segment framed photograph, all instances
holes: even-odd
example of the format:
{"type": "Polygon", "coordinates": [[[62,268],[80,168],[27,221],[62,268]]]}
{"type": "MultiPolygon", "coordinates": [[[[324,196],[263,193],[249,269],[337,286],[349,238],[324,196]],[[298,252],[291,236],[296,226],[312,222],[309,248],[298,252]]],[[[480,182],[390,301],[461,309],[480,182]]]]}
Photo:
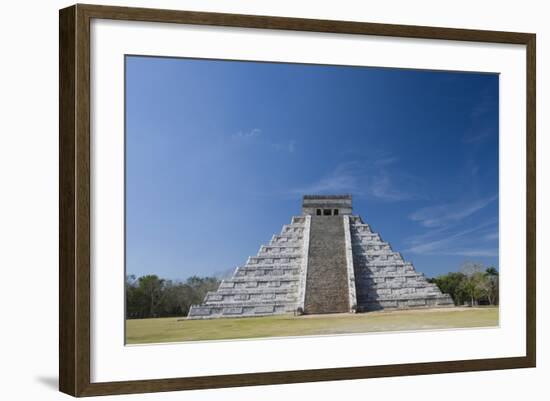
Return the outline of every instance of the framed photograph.
{"type": "Polygon", "coordinates": [[[76,396],[87,396],[533,367],[536,361],[535,264],[535,34],[86,5],[77,5],[60,10],[60,391],[76,396]]]}

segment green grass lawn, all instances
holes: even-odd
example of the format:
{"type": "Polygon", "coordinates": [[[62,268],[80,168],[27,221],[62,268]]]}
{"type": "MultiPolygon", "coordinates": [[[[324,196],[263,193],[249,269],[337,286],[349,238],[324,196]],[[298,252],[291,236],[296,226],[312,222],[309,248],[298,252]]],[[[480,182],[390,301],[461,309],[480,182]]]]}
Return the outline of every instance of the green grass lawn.
{"type": "Polygon", "coordinates": [[[228,318],[205,320],[188,320],[180,318],[136,319],[126,321],[127,344],[135,344],[208,340],[236,339],[270,337],[335,334],[434,329],[481,327],[497,326],[499,318],[498,307],[482,307],[480,308],[457,308],[379,312],[355,314],[342,314],[299,316],[282,315],[265,317],[235,318],[228,318]]]}

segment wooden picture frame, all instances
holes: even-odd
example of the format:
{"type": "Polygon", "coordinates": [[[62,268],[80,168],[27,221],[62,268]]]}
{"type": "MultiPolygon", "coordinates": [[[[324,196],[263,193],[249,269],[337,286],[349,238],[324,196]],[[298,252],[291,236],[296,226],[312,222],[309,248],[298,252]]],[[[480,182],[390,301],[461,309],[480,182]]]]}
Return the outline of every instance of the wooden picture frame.
{"type": "Polygon", "coordinates": [[[83,396],[197,389],[368,378],[533,367],[536,363],[536,282],[535,253],[536,249],[535,118],[535,55],[536,39],[535,34],[381,24],[245,15],[86,5],[79,4],[60,10],[59,21],[60,70],[59,83],[60,164],[59,169],[59,223],[60,227],[59,248],[59,318],[59,391],[75,396],[83,396]],[[90,20],[101,19],[299,31],[446,40],[526,45],[527,99],[526,130],[527,134],[526,251],[526,356],[514,357],[389,365],[255,373],[95,383],[90,380],[91,344],[90,321],[90,123],[90,20]]]}

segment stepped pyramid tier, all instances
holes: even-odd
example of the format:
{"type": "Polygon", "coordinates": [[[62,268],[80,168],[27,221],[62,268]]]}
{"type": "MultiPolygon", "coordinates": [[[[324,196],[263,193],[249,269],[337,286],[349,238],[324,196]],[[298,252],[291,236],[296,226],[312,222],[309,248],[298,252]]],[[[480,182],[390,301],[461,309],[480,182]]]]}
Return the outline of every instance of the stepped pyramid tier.
{"type": "Polygon", "coordinates": [[[416,271],[412,263],[405,261],[400,253],[394,251],[389,243],[384,241],[379,234],[371,230],[370,226],[364,223],[359,216],[351,216],[350,220],[351,242],[355,275],[357,303],[357,311],[370,311],[384,309],[396,309],[426,307],[454,306],[452,299],[448,294],[443,294],[435,284],[429,283],[424,275],[416,271]]]}
{"type": "Polygon", "coordinates": [[[303,314],[361,312],[385,309],[398,309],[455,306],[449,294],[442,294],[436,285],[431,283],[386,242],[357,216],[352,215],[352,195],[306,195],[303,200],[302,215],[293,217],[290,224],[283,226],[280,234],[273,236],[269,244],[261,246],[256,256],[251,256],[244,265],[236,268],[231,278],[222,281],[217,291],[207,293],[202,304],[191,306],[188,317],[192,319],[249,316],[259,316],[292,313],[303,314]]]}
{"type": "Polygon", "coordinates": [[[304,295],[304,276],[306,271],[310,216],[298,216],[292,218],[291,224],[284,225],[280,234],[273,236],[269,244],[261,246],[256,256],[249,257],[245,265],[236,268],[232,277],[221,282],[217,291],[207,293],[204,300],[203,304],[190,307],[189,318],[204,318],[238,316],[256,316],[289,313],[294,313],[304,295]]]}

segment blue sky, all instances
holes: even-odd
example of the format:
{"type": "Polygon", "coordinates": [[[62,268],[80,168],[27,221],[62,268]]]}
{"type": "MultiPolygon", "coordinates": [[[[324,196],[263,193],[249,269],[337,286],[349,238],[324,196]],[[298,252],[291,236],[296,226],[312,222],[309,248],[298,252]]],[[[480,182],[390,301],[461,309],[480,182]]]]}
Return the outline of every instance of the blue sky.
{"type": "Polygon", "coordinates": [[[357,67],[223,61],[129,56],[126,60],[126,266],[128,274],[153,274],[172,279],[183,279],[195,274],[203,276],[227,271],[243,263],[295,216],[301,214],[301,195],[352,193],[354,211],[420,271],[430,276],[457,270],[465,260],[498,267],[498,75],[357,67]]]}

